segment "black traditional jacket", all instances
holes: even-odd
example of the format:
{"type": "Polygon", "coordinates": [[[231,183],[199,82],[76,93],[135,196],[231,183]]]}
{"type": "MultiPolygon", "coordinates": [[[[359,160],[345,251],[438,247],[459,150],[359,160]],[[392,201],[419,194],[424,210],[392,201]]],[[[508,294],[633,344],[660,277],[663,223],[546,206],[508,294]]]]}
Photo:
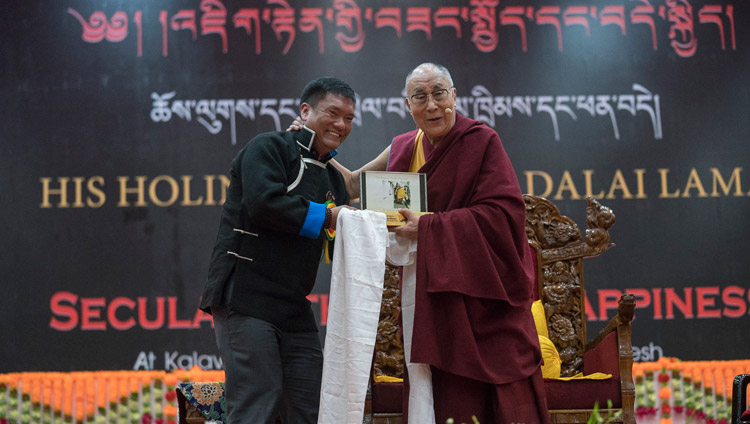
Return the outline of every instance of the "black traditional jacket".
{"type": "Polygon", "coordinates": [[[322,229],[325,213],[325,201],[331,200],[338,205],[350,203],[343,177],[328,161],[331,157],[319,158],[313,147],[314,131],[304,128],[293,132],[274,132],[261,134],[252,139],[237,155],[233,161],[225,202],[200,308],[209,313],[212,306],[227,304],[235,311],[268,321],[287,331],[309,331],[317,329],[309,302],[305,297],[310,294],[315,281],[325,235],[322,229]]]}

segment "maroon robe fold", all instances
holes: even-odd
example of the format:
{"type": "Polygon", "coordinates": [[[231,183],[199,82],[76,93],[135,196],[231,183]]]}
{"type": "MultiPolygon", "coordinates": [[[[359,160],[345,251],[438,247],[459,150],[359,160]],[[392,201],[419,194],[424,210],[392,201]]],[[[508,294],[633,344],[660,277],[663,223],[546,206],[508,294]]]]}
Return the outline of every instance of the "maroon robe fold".
{"type": "MultiPolygon", "coordinates": [[[[529,256],[525,228],[525,208],[517,178],[496,132],[482,123],[456,114],[455,126],[432,152],[425,152],[426,162],[419,172],[427,173],[428,208],[436,214],[420,217],[418,238],[416,302],[412,359],[416,363],[426,363],[446,372],[492,384],[504,384],[527,378],[537,371],[542,360],[530,307],[532,300],[533,265],[529,256]]],[[[388,171],[407,171],[411,158],[416,130],[393,139],[388,171]]],[[[426,137],[422,144],[430,144],[426,137]]]]}

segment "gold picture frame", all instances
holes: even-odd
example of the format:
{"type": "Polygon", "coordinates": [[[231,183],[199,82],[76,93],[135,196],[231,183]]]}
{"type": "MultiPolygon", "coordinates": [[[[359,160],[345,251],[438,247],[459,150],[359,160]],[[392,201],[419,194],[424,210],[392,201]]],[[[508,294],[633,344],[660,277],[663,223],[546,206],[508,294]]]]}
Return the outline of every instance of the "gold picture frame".
{"type": "Polygon", "coordinates": [[[372,210],[385,213],[388,227],[402,225],[407,221],[397,210],[402,208],[409,209],[414,213],[420,215],[428,213],[427,207],[426,174],[422,173],[377,171],[362,171],[360,178],[360,202],[362,210],[372,210]]]}

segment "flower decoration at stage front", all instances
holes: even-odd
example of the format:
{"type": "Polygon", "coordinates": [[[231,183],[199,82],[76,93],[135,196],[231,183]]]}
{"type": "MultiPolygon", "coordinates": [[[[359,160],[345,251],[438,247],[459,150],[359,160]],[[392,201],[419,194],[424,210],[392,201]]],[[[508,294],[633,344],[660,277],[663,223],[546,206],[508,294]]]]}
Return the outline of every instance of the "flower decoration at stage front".
{"type": "MultiPolygon", "coordinates": [[[[332,259],[332,255],[331,250],[329,246],[335,239],[336,231],[329,228],[325,228],[324,231],[325,238],[324,239],[324,253],[326,264],[329,264],[332,259]]],[[[335,208],[336,205],[331,198],[324,203],[327,208],[335,208]]]]}
{"type": "Polygon", "coordinates": [[[673,405],[673,410],[678,413],[683,412],[684,408],[684,401],[685,397],[684,388],[682,382],[682,372],[678,369],[673,369],[671,375],[671,382],[673,405]]]}
{"type": "MultiPolygon", "coordinates": [[[[706,369],[704,372],[704,411],[707,418],[711,419],[715,419],[716,415],[716,406],[714,402],[714,398],[713,377],[710,372],[711,371],[706,369]]],[[[714,424],[716,423],[707,423],[708,424],[714,424]]]]}
{"type": "Polygon", "coordinates": [[[637,408],[646,406],[646,391],[644,377],[644,371],[642,366],[638,363],[634,363],[632,369],[635,382],[636,409],[637,408]]]}
{"type": "Polygon", "coordinates": [[[8,386],[2,381],[0,381],[0,424],[8,424],[6,417],[8,412],[12,407],[10,399],[10,394],[8,389],[7,391],[8,386]]]}
{"type": "Polygon", "coordinates": [[[654,370],[647,370],[645,374],[646,387],[646,391],[647,407],[654,409],[656,404],[656,398],[654,386],[654,370]]]}
{"type": "Polygon", "coordinates": [[[725,421],[728,422],[731,417],[731,396],[728,396],[732,386],[729,382],[729,380],[725,378],[725,370],[717,366],[714,370],[714,376],[716,392],[716,398],[715,415],[720,424],[725,421]]]}
{"type": "Polygon", "coordinates": [[[168,384],[175,384],[179,381],[213,381],[220,382],[224,380],[224,370],[213,370],[203,371],[195,367],[191,371],[177,370],[170,372],[149,370],[125,371],[89,371],[65,373],[53,372],[32,372],[0,374],[0,417],[8,418],[12,422],[43,422],[43,415],[56,415],[64,422],[88,422],[96,424],[107,424],[107,415],[118,422],[146,424],[169,424],[169,420],[155,417],[162,415],[162,402],[168,397],[166,392],[175,390],[168,384]]]}
{"type": "Polygon", "coordinates": [[[163,409],[163,414],[164,412],[165,417],[177,417],[178,413],[177,409],[174,405],[170,404],[166,404],[163,409]]]}
{"type": "Polygon", "coordinates": [[[168,373],[163,376],[163,381],[169,391],[173,390],[179,382],[180,378],[177,374],[178,373],[168,373]]]}
{"type": "Polygon", "coordinates": [[[705,394],[703,388],[703,370],[697,367],[694,370],[693,388],[694,410],[695,417],[700,420],[704,420],[707,416],[706,412],[705,399],[705,394]]]}
{"type": "Polygon", "coordinates": [[[647,405],[646,381],[645,376],[645,366],[641,363],[633,363],[633,372],[635,383],[635,393],[636,397],[635,410],[636,415],[641,418],[648,415],[649,409],[647,405]]]}
{"type": "Polygon", "coordinates": [[[639,419],[643,419],[649,416],[655,416],[657,412],[655,405],[656,396],[654,392],[654,376],[653,369],[649,364],[644,364],[643,368],[638,373],[642,372],[641,380],[642,390],[642,394],[638,402],[639,406],[637,407],[635,412],[639,419]]]}
{"type": "Polygon", "coordinates": [[[670,387],[670,374],[668,374],[666,368],[662,368],[662,369],[658,376],[659,388],[659,393],[661,417],[660,424],[672,424],[671,413],[671,407],[670,402],[672,394],[672,391],[670,387]]]}
{"type": "Polygon", "coordinates": [[[692,416],[695,412],[695,391],[693,383],[693,370],[692,366],[688,367],[685,367],[683,371],[683,388],[685,396],[685,403],[686,413],[688,417],[692,416]]]}

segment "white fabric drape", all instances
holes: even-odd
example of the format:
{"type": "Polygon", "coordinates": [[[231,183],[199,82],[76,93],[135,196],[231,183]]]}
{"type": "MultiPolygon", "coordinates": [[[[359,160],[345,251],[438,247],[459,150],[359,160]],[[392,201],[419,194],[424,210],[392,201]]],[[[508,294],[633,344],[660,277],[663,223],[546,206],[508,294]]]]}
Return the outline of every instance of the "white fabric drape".
{"type": "Polygon", "coordinates": [[[411,353],[415,305],[416,279],[416,258],[417,242],[408,240],[389,232],[389,243],[386,256],[390,263],[403,267],[401,294],[401,314],[403,327],[404,349],[406,366],[408,374],[410,390],[409,394],[408,423],[426,423],[435,424],[435,418],[430,365],[411,362],[411,353]]]}
{"type": "Polygon", "coordinates": [[[404,328],[404,345],[406,364],[411,389],[409,395],[409,423],[435,423],[430,366],[425,364],[414,364],[410,362],[414,312],[416,277],[416,243],[387,232],[385,214],[368,211],[356,211],[343,209],[339,212],[332,271],[318,424],[341,423],[362,423],[364,414],[364,404],[371,368],[382,297],[386,255],[391,264],[404,266],[402,286],[402,317],[404,328]]]}
{"type": "Polygon", "coordinates": [[[382,298],[387,240],[386,218],[384,214],[370,211],[357,211],[342,209],[338,215],[329,302],[328,318],[325,343],[319,418],[318,424],[341,423],[363,423],[364,405],[371,367],[382,298]]]}

